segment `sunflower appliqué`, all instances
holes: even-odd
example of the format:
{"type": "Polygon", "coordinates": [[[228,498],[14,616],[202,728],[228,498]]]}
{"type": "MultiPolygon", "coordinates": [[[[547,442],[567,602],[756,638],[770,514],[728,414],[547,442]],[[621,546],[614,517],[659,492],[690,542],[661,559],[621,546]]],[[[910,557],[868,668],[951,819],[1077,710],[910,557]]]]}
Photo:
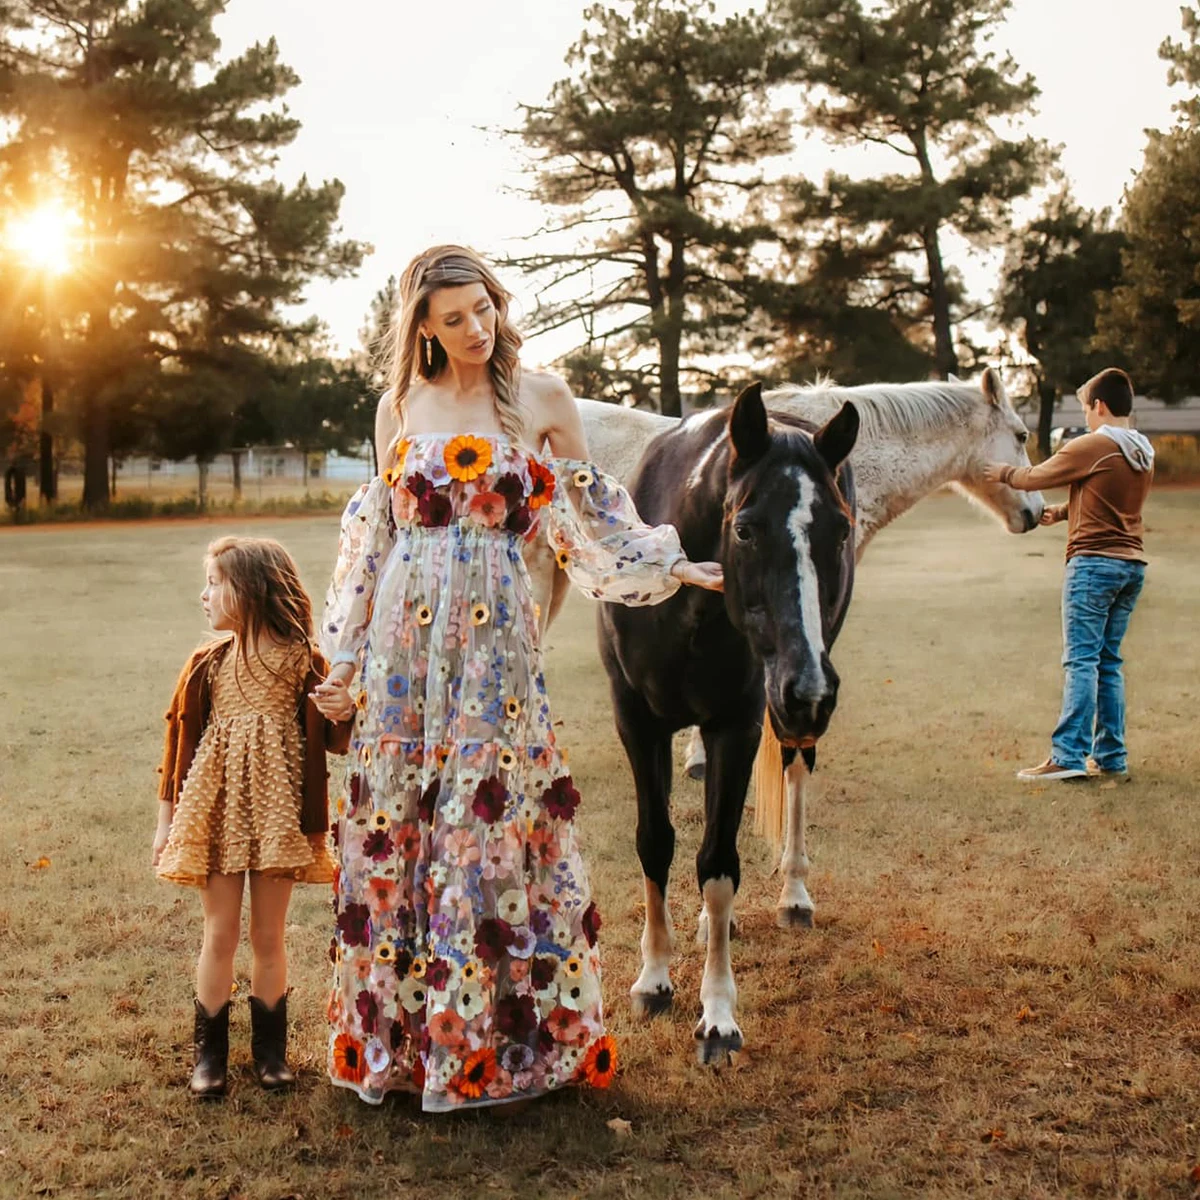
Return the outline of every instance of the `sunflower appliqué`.
{"type": "Polygon", "coordinates": [[[423,626],[427,626],[432,623],[433,617],[433,610],[428,604],[422,604],[416,607],[415,615],[418,625],[423,626]]]}
{"type": "Polygon", "coordinates": [[[404,439],[396,446],[394,462],[384,470],[382,477],[386,485],[389,489],[394,487],[403,477],[404,467],[410,443],[408,439],[404,439]]]}
{"type": "Polygon", "coordinates": [[[381,832],[385,831],[390,827],[391,819],[387,813],[382,811],[375,811],[370,820],[370,827],[375,830],[381,832]]]}
{"type": "Polygon", "coordinates": [[[516,720],[520,715],[522,711],[522,707],[520,701],[515,697],[509,696],[504,703],[504,708],[505,716],[511,720],[516,720]]]}
{"type": "Polygon", "coordinates": [[[555,559],[559,569],[566,570],[570,562],[570,555],[566,549],[561,548],[556,551],[555,559]]]}
{"type": "Polygon", "coordinates": [[[591,470],[584,468],[580,468],[573,473],[572,480],[575,486],[579,488],[586,488],[591,486],[595,479],[595,477],[591,470]]]}
{"type": "Polygon", "coordinates": [[[527,503],[530,509],[537,509],[548,505],[552,500],[556,485],[556,479],[553,470],[535,459],[530,458],[528,462],[529,475],[531,484],[527,503]]]}
{"type": "Polygon", "coordinates": [[[470,482],[478,478],[488,470],[492,460],[492,450],[490,444],[481,438],[470,435],[461,435],[448,442],[445,448],[444,457],[446,468],[452,479],[462,482],[470,482]]]}
{"type": "Polygon", "coordinates": [[[580,1068],[580,1073],[589,1085],[596,1088],[606,1088],[610,1086],[617,1070],[617,1049],[615,1039],[606,1034],[594,1042],[589,1049],[580,1068]]]}
{"type": "Polygon", "coordinates": [[[480,601],[476,601],[471,605],[470,612],[471,625],[478,627],[484,625],[489,619],[491,614],[488,605],[480,601]]]}

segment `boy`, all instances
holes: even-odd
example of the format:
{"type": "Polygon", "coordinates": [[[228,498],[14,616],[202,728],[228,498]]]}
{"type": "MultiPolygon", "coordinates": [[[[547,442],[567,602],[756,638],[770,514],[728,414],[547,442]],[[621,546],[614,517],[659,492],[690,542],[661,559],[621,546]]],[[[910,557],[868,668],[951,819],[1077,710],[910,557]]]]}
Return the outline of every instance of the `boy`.
{"type": "Polygon", "coordinates": [[[1019,771],[1017,777],[1026,781],[1053,781],[1083,778],[1090,774],[1115,778],[1127,778],[1124,684],[1120,646],[1143,583],[1145,570],[1142,511],[1152,480],[1154,452],[1148,440],[1129,426],[1134,392],[1129,376],[1118,368],[1105,368],[1077,391],[1089,432],[1069,442],[1039,466],[1021,468],[989,463],[984,478],[1024,491],[1069,485],[1068,504],[1046,507],[1041,524],[1069,521],[1062,606],[1065,682],[1061,716],[1052,737],[1050,757],[1040,765],[1019,771]]]}

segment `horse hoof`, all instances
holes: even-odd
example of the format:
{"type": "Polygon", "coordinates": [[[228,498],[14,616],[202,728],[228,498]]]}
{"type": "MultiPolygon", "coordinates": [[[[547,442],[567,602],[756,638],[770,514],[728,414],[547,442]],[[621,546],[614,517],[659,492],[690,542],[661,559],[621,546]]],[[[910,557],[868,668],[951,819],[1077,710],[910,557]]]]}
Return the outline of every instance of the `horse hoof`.
{"type": "Polygon", "coordinates": [[[814,924],[814,909],[797,906],[776,909],[776,925],[781,928],[812,928],[814,924]]]}
{"type": "Polygon", "coordinates": [[[685,773],[688,778],[695,781],[703,781],[705,774],[705,762],[697,762],[695,763],[688,763],[685,767],[685,773]]]}
{"type": "Polygon", "coordinates": [[[720,1067],[731,1065],[732,1060],[731,1056],[741,1050],[743,1045],[742,1034],[735,1024],[730,1030],[723,1031],[714,1026],[706,1031],[702,1024],[695,1030],[697,1061],[701,1066],[720,1067]]]}
{"type": "Polygon", "coordinates": [[[635,1017],[647,1019],[669,1013],[673,1004],[673,990],[664,989],[658,991],[646,993],[631,993],[631,1007],[635,1017]]]}

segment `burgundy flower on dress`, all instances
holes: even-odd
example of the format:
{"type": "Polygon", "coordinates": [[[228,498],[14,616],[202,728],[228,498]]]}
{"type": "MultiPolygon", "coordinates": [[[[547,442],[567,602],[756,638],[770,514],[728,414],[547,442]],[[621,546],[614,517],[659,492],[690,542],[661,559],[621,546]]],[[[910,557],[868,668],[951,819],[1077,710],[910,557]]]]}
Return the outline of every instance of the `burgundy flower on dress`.
{"type": "Polygon", "coordinates": [[[355,1007],[361,1019],[364,1033],[369,1035],[376,1033],[378,1018],[378,1003],[376,998],[370,991],[361,990],[356,998],[355,1007]]]}
{"type": "Polygon", "coordinates": [[[533,516],[528,506],[521,503],[510,513],[505,523],[505,528],[510,532],[521,535],[529,530],[533,521],[533,516]]]}
{"type": "Polygon", "coordinates": [[[513,1041],[525,1041],[537,1026],[538,1020],[533,997],[529,996],[507,995],[497,1002],[495,1013],[495,1024],[498,1031],[513,1041]]]}
{"type": "Polygon", "coordinates": [[[355,811],[360,803],[361,793],[361,777],[357,772],[351,776],[349,784],[349,808],[351,812],[355,811]]]}
{"type": "Polygon", "coordinates": [[[445,990],[451,980],[451,972],[450,965],[444,958],[437,958],[428,964],[425,976],[426,986],[432,990],[439,991],[445,990]]]}
{"type": "Polygon", "coordinates": [[[370,830],[364,839],[363,844],[363,854],[375,861],[384,861],[392,855],[394,847],[389,834],[385,831],[370,830]]]}
{"type": "Polygon", "coordinates": [[[427,527],[443,527],[448,526],[453,515],[453,507],[449,497],[441,492],[430,490],[423,494],[418,500],[418,509],[422,524],[427,527]]]}
{"type": "Polygon", "coordinates": [[[482,960],[494,962],[500,959],[512,941],[512,927],[502,918],[486,918],[477,925],[475,948],[477,954],[482,960]]]}
{"type": "Polygon", "coordinates": [[[432,823],[434,810],[441,786],[440,778],[435,778],[424,791],[418,802],[417,810],[419,819],[427,823],[432,823]]]}
{"type": "Polygon", "coordinates": [[[346,905],[336,922],[336,928],[346,946],[369,946],[369,924],[370,910],[366,904],[350,902],[346,905]]]}
{"type": "Polygon", "coordinates": [[[507,472],[499,477],[493,485],[493,491],[502,496],[510,507],[521,504],[524,498],[524,487],[519,476],[514,472],[507,472]]]}
{"type": "Polygon", "coordinates": [[[580,801],[580,794],[573,784],[570,776],[563,776],[553,781],[551,785],[542,795],[541,802],[553,818],[563,820],[572,819],[580,801]]]}
{"type": "Polygon", "coordinates": [[[544,955],[539,955],[533,959],[530,975],[535,990],[542,991],[546,990],[554,983],[559,965],[558,959],[544,955]]]}
{"type": "Polygon", "coordinates": [[[408,491],[419,501],[425,494],[433,489],[433,485],[424,475],[417,473],[409,476],[405,484],[408,491]]]}
{"type": "Polygon", "coordinates": [[[508,802],[508,792],[497,776],[493,776],[480,782],[476,790],[472,805],[472,812],[482,820],[492,823],[498,822],[503,815],[508,802]]]}
{"type": "Polygon", "coordinates": [[[594,947],[602,924],[601,918],[594,900],[587,907],[582,918],[582,930],[590,947],[594,947]]]}

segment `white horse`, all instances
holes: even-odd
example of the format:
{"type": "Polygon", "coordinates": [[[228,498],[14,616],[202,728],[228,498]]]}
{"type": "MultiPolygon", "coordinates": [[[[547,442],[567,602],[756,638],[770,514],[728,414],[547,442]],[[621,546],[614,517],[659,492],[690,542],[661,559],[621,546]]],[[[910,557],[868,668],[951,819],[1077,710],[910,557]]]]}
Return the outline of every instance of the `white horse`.
{"type": "MultiPolygon", "coordinates": [[[[989,461],[1027,467],[1028,429],[1009,401],[1000,373],[989,367],[977,384],[957,381],[867,385],[847,388],[825,385],[782,388],[766,395],[768,407],[823,423],[850,399],[860,414],[860,433],[849,460],[854,470],[857,498],[856,551],[860,561],[868,543],[881,529],[939,488],[949,485],[996,517],[1009,532],[1020,534],[1037,527],[1043,508],[1041,494],[1021,492],[983,480],[983,468],[989,461]]],[[[799,756],[784,775],[781,765],[762,763],[757,773],[756,829],[784,842],[780,866],[784,884],[776,907],[780,926],[812,926],[814,906],[806,886],[807,869],[805,799],[808,771],[799,756]],[[782,827],[769,828],[770,784],[765,782],[773,769],[784,780],[777,803],[782,827]]],[[[601,469],[626,483],[652,437],[675,424],[675,419],[588,400],[578,401],[592,458],[601,469]]],[[[539,542],[527,548],[526,559],[541,606],[543,628],[555,618],[567,587],[547,546],[539,542]]],[[[704,753],[697,731],[691,731],[686,769],[694,778],[703,776],[704,753]]],[[[669,917],[662,913],[663,929],[654,931],[656,945],[670,941],[669,917]]],[[[706,940],[702,909],[697,939],[706,940]]],[[[700,413],[687,420],[708,420],[712,414],[700,413]]]]}

